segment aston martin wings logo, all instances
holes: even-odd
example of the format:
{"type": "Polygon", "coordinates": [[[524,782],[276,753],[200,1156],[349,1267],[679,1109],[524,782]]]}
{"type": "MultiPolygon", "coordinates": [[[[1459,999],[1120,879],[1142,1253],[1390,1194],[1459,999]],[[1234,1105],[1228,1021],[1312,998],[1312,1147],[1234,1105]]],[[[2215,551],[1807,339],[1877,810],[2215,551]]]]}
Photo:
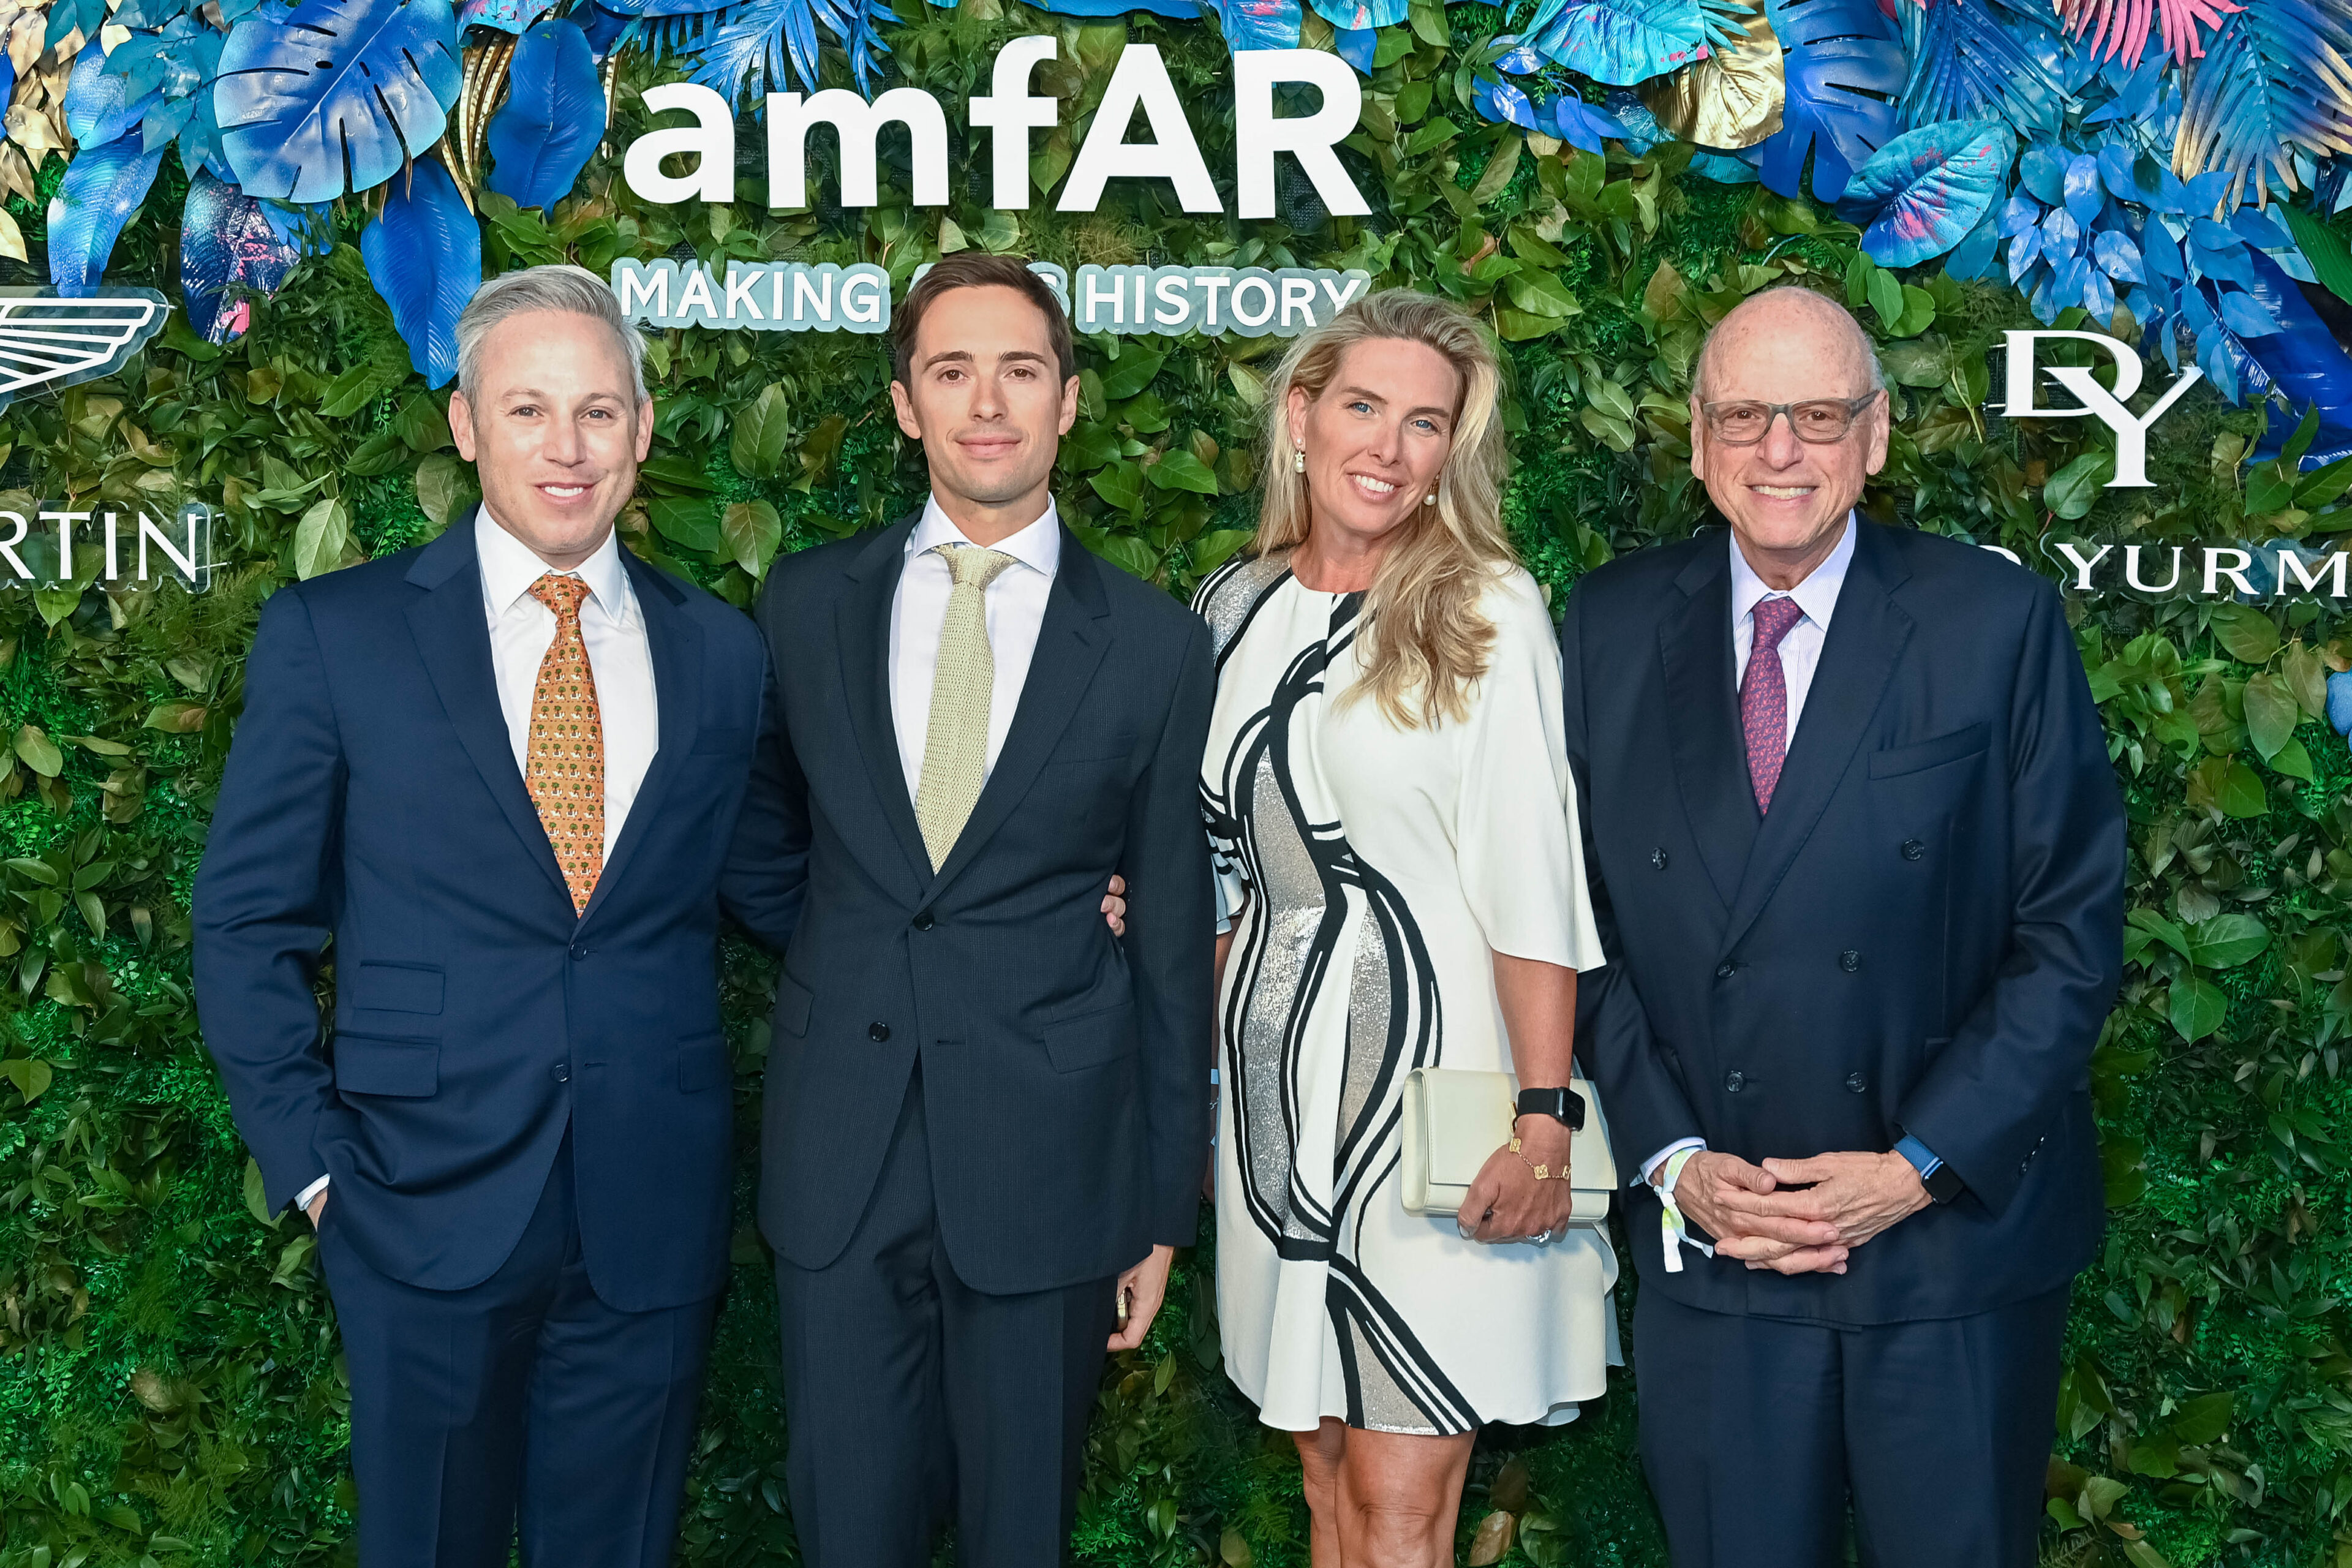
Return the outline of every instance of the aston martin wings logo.
{"type": "Polygon", "coordinates": [[[0,289],[0,409],[30,392],[65,386],[112,373],[163,328],[171,306],[152,289],[109,287],[85,298],[62,298],[50,289],[0,289]]]}

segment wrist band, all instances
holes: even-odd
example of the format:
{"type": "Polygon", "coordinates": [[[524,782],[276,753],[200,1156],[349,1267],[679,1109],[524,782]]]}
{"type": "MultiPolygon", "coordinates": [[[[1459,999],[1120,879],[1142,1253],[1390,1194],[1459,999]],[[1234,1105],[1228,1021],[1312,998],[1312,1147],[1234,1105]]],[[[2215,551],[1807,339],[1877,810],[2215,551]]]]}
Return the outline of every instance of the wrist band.
{"type": "Polygon", "coordinates": [[[1663,1178],[1655,1186],[1662,1204],[1661,1220],[1663,1263],[1668,1273],[1679,1273],[1685,1268],[1679,1248],[1686,1245],[1712,1258],[1715,1247],[1690,1237],[1675,1197],[1675,1188],[1685,1166],[1695,1154],[1702,1151],[1696,1147],[1686,1147],[1669,1156],[1663,1168],[1663,1178]]]}

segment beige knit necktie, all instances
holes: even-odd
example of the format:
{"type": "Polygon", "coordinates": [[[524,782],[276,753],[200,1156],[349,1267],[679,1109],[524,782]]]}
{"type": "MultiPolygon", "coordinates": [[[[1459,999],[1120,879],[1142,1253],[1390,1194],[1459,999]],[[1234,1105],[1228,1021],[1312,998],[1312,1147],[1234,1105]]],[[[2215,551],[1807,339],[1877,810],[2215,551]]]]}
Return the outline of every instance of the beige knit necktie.
{"type": "Polygon", "coordinates": [[[954,579],[942,625],[916,803],[919,826],[935,871],[945,861],[979,797],[984,774],[995,667],[985,619],[985,590],[996,576],[1016,561],[1012,555],[966,544],[945,544],[937,547],[954,579]]]}

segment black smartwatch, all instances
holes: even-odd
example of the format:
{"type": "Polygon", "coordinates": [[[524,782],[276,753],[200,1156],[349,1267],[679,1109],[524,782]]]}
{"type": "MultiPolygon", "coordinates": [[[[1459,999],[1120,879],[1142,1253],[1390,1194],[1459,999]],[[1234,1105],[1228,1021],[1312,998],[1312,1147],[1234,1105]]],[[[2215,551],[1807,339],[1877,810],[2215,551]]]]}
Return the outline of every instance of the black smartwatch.
{"type": "Polygon", "coordinates": [[[1931,1173],[1923,1178],[1923,1185],[1930,1199],[1937,1205],[1949,1204],[1965,1190],[1965,1184],[1948,1163],[1938,1163],[1931,1173]]]}
{"type": "Polygon", "coordinates": [[[1573,1131],[1580,1131],[1585,1125],[1586,1109],[1584,1099],[1567,1087],[1523,1089],[1517,1097],[1516,1110],[1517,1115],[1539,1114],[1551,1116],[1573,1131]]]}

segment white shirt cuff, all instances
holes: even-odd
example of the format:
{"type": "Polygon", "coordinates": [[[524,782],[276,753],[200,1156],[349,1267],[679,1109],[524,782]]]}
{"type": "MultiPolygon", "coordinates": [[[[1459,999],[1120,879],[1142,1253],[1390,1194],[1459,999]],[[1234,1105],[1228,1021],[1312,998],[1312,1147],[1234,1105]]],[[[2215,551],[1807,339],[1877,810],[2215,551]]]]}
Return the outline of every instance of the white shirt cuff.
{"type": "Polygon", "coordinates": [[[1693,1137],[1678,1141],[1663,1147],[1643,1163],[1635,1181],[1627,1184],[1633,1185],[1648,1183],[1658,1166],[1676,1152],[1686,1148],[1705,1149],[1705,1139],[1693,1137]]]}
{"type": "Polygon", "coordinates": [[[331,1175],[322,1175],[298,1193],[293,1206],[306,1211],[313,1199],[327,1190],[331,1182],[331,1175]]]}

